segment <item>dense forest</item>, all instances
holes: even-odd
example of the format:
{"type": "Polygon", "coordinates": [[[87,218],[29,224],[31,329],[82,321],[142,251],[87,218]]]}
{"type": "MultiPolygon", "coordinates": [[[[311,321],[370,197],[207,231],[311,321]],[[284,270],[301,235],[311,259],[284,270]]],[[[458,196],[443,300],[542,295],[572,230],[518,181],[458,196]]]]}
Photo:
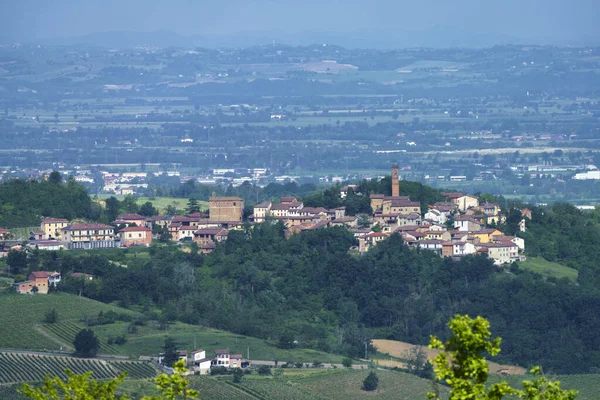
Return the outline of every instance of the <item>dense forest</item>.
{"type": "Polygon", "coordinates": [[[78,218],[93,218],[98,216],[93,214],[100,212],[94,206],[90,197],[84,187],[71,178],[64,183],[59,173],[55,172],[51,174],[47,180],[25,180],[15,179],[4,182],[0,185],[0,226],[6,228],[39,225],[41,218],[50,216],[54,217],[71,219],[78,218]]]}

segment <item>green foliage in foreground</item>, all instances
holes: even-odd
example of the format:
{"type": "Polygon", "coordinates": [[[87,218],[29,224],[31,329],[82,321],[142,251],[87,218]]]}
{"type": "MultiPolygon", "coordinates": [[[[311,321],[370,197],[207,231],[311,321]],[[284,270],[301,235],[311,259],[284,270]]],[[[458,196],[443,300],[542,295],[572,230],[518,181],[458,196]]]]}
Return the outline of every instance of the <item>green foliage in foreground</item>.
{"type": "MultiPolygon", "coordinates": [[[[456,315],[448,324],[452,333],[451,337],[444,343],[434,337],[431,338],[430,348],[443,350],[434,359],[434,370],[438,379],[443,381],[450,386],[450,400],[459,400],[477,399],[486,400],[499,400],[509,396],[527,400],[575,400],[578,391],[572,390],[568,391],[561,389],[559,381],[551,382],[541,375],[541,370],[538,366],[529,371],[537,377],[531,381],[523,381],[523,390],[513,388],[505,381],[495,383],[488,387],[488,364],[485,358],[484,353],[494,356],[500,352],[501,338],[490,339],[489,321],[481,317],[473,319],[467,316],[456,315]]],[[[429,399],[439,399],[439,395],[435,393],[428,393],[429,399]]]]}
{"type": "MultiPolygon", "coordinates": [[[[91,379],[92,371],[79,375],[67,370],[65,374],[69,377],[65,381],[57,377],[46,377],[41,387],[33,387],[28,384],[24,384],[20,392],[29,399],[37,400],[129,400],[127,395],[116,396],[117,388],[124,380],[127,373],[120,374],[117,378],[105,381],[96,381],[91,379]]],[[[187,372],[184,361],[180,360],[174,366],[174,371],[173,375],[161,374],[154,381],[161,395],[144,396],[141,400],[154,400],[197,399],[199,394],[197,390],[188,388],[189,382],[182,376],[187,372]]]]}

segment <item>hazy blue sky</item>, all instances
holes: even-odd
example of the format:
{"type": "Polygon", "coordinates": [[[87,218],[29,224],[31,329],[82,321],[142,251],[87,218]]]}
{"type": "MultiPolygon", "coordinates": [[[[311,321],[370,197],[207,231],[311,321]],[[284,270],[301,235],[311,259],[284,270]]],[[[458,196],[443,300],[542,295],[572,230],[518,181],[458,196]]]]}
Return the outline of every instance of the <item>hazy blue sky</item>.
{"type": "Polygon", "coordinates": [[[384,35],[413,30],[426,30],[436,26],[444,26],[467,32],[475,32],[548,42],[579,40],[591,41],[600,37],[600,24],[596,23],[600,11],[600,0],[342,0],[281,0],[277,1],[237,0],[59,0],[0,0],[0,42],[37,40],[51,38],[79,36],[91,33],[119,30],[146,31],[168,30],[185,35],[227,35],[243,32],[280,32],[286,34],[309,32],[364,33],[384,35]]]}

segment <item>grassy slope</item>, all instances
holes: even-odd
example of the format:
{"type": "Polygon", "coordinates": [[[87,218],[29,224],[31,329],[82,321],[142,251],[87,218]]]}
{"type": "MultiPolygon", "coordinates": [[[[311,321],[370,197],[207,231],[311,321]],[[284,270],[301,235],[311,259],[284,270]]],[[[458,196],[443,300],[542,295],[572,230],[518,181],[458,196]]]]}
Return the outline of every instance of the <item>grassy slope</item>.
{"type": "Polygon", "coordinates": [[[548,261],[540,257],[535,257],[533,258],[528,258],[526,261],[518,263],[522,268],[538,273],[545,276],[561,278],[565,277],[572,280],[576,280],[578,274],[577,270],[568,267],[558,263],[548,261]]]}
{"type": "Polygon", "coordinates": [[[116,307],[85,298],[66,294],[32,295],[2,294],[0,300],[0,348],[12,348],[38,350],[59,350],[60,346],[55,342],[34,329],[34,325],[42,323],[46,313],[55,308],[58,313],[59,320],[73,320],[77,321],[86,315],[96,315],[101,311],[107,312],[112,310],[125,311],[116,307]]]}
{"type": "MultiPolygon", "coordinates": [[[[158,208],[161,215],[165,215],[167,206],[170,205],[175,206],[178,210],[182,211],[186,210],[188,199],[183,198],[165,197],[155,197],[151,198],[145,197],[137,198],[137,204],[141,206],[143,204],[148,201],[152,203],[154,207],[158,208]]],[[[122,195],[99,194],[97,196],[99,201],[103,204],[105,199],[109,197],[113,196],[120,200],[123,200],[124,196],[122,195]]],[[[208,209],[208,201],[198,201],[199,205],[202,210],[208,209]]]]}
{"type": "MultiPolygon", "coordinates": [[[[24,295],[10,294],[0,295],[0,341],[0,348],[7,348],[37,350],[59,350],[60,345],[35,329],[33,325],[39,325],[48,335],[68,344],[72,343],[77,330],[72,328],[74,324],[82,329],[86,326],[79,320],[87,315],[95,316],[101,311],[134,312],[85,298],[67,294],[58,293],[47,295],[24,295]],[[43,320],[47,311],[57,309],[59,320],[55,326],[44,327],[43,320]]],[[[156,355],[160,350],[167,334],[174,338],[182,349],[192,350],[196,341],[196,348],[204,348],[210,355],[216,348],[228,348],[233,352],[246,354],[250,347],[250,358],[262,360],[297,361],[308,363],[315,361],[341,363],[342,357],[335,355],[308,349],[285,350],[276,348],[274,344],[258,339],[181,323],[170,324],[168,331],[159,330],[156,323],[151,321],[148,325],[139,327],[137,334],[126,334],[128,341],[123,345],[106,345],[110,335],[114,337],[127,331],[128,322],[119,322],[112,324],[92,327],[102,343],[101,352],[128,355],[135,359],[142,355],[156,355]]]]}

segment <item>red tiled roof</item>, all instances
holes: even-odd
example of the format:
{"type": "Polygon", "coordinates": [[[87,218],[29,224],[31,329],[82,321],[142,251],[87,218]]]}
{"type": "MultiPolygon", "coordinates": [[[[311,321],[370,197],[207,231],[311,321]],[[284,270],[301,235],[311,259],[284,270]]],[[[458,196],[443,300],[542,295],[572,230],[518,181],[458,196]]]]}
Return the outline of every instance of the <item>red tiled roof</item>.
{"type": "Polygon", "coordinates": [[[229,349],[216,349],[215,352],[215,354],[229,354],[229,349]]]}
{"type": "Polygon", "coordinates": [[[43,224],[48,223],[68,223],[68,220],[63,218],[55,218],[47,217],[49,218],[44,218],[41,223],[43,224]]]}
{"type": "Polygon", "coordinates": [[[373,232],[365,236],[368,237],[385,237],[389,236],[389,234],[381,232],[373,232]]]}
{"type": "Polygon", "coordinates": [[[151,232],[152,230],[146,227],[137,226],[135,227],[127,227],[120,230],[120,232],[131,232],[136,231],[134,232],[144,231],[151,232]]]}
{"type": "Polygon", "coordinates": [[[77,230],[86,230],[105,229],[103,230],[110,229],[114,229],[114,227],[109,225],[94,223],[75,223],[64,228],[62,229],[66,231],[77,230]]]}
{"type": "Polygon", "coordinates": [[[144,220],[147,218],[138,214],[130,213],[127,214],[125,214],[118,216],[116,220],[144,220]]]}
{"type": "Polygon", "coordinates": [[[202,235],[200,234],[207,235],[217,235],[224,231],[226,233],[227,231],[223,228],[201,228],[194,232],[195,235],[202,235]]]}

